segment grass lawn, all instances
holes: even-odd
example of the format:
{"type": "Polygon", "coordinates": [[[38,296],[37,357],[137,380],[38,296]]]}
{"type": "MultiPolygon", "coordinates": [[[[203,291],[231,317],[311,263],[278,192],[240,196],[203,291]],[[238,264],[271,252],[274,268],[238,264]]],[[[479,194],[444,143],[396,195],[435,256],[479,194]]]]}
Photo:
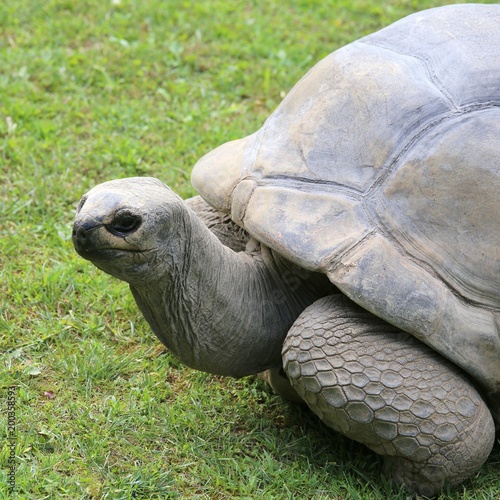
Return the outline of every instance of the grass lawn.
{"type": "MultiPolygon", "coordinates": [[[[410,498],[403,492],[395,490],[380,476],[380,461],[371,451],[328,430],[306,410],[285,403],[255,377],[235,380],[198,373],[179,364],[155,338],[137,310],[126,285],[100,272],[74,252],[70,238],[74,209],[82,194],[97,183],[114,178],[139,175],[158,176],[184,197],[195,194],[189,182],[190,170],[198,158],[221,143],[254,132],[306,70],[330,51],[417,10],[451,2],[420,0],[265,0],[80,0],[3,0],[0,4],[0,353],[0,499],[9,498],[7,477],[10,448],[7,439],[7,395],[9,386],[15,386],[16,438],[16,499],[238,498],[365,499],[410,498]]],[[[499,499],[500,449],[498,445],[478,475],[442,499],[499,499]]]]}

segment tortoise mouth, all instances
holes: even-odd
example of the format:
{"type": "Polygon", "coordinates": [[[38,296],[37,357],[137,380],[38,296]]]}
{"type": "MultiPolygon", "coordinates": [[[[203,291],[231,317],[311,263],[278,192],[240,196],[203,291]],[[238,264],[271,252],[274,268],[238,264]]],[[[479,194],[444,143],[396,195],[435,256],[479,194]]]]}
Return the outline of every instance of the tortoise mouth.
{"type": "Polygon", "coordinates": [[[75,247],[77,253],[82,257],[87,260],[92,261],[104,261],[115,260],[129,256],[132,254],[141,254],[145,252],[143,250],[127,249],[108,247],[96,249],[81,249],[75,247]]]}

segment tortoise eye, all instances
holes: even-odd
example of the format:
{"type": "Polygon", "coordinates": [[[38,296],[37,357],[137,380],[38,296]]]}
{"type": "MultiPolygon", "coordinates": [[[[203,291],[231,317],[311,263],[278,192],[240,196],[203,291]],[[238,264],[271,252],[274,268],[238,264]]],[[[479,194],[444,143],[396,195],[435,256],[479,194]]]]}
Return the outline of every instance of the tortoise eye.
{"type": "Polygon", "coordinates": [[[125,211],[118,212],[113,220],[110,224],[106,226],[109,231],[115,234],[120,235],[128,234],[134,231],[140,226],[142,222],[142,218],[138,215],[131,212],[127,210],[123,210],[125,211]]]}

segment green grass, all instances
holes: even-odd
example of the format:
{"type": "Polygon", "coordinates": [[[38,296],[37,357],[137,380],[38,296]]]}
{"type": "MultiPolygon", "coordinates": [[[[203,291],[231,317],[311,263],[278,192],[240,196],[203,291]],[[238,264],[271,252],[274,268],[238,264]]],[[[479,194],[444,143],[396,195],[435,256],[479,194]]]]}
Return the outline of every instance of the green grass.
{"type": "MultiPolygon", "coordinates": [[[[236,498],[373,499],[408,498],[407,494],[392,489],[380,476],[380,460],[365,448],[329,431],[305,410],[283,402],[254,377],[241,380],[224,379],[189,370],[169,355],[149,331],[125,285],[98,271],[76,255],[69,240],[74,209],[82,193],[103,180],[134,175],[156,175],[184,197],[194,194],[189,182],[190,169],[199,157],[221,143],[254,132],[308,67],[336,48],[418,9],[451,2],[400,0],[278,1],[176,0],[3,0],[0,4],[0,350],[0,397],[2,412],[0,423],[0,498],[6,498],[8,448],[5,443],[7,386],[16,385],[17,445],[16,497],[23,499],[236,498]]],[[[498,445],[479,474],[444,499],[499,499],[500,452],[498,445]]]]}

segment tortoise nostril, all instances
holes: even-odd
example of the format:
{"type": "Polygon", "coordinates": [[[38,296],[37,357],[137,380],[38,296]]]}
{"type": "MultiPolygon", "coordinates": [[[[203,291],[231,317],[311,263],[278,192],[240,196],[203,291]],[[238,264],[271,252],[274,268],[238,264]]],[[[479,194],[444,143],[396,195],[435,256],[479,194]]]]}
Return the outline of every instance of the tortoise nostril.
{"type": "Polygon", "coordinates": [[[74,239],[85,240],[86,238],[86,231],[81,227],[77,228],[79,229],[75,228],[73,230],[73,237],[74,239]]]}
{"type": "Polygon", "coordinates": [[[72,236],[73,244],[75,248],[78,252],[84,251],[91,241],[92,240],[88,238],[89,234],[89,229],[79,224],[75,224],[73,227],[72,236]]]}

